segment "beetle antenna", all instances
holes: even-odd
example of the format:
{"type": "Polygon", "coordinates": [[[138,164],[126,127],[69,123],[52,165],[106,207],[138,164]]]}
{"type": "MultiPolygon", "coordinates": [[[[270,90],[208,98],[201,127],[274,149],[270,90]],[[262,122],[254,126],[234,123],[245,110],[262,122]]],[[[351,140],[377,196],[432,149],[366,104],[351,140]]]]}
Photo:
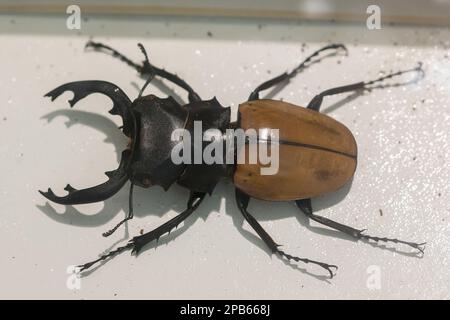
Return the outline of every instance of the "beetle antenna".
{"type": "Polygon", "coordinates": [[[131,183],[129,193],[129,212],[127,217],[121,221],[113,228],[102,234],[104,236],[102,237],[107,237],[111,235],[124,223],[129,220],[133,219],[134,214],[133,213],[133,189],[134,185],[135,184],[131,183]]]}

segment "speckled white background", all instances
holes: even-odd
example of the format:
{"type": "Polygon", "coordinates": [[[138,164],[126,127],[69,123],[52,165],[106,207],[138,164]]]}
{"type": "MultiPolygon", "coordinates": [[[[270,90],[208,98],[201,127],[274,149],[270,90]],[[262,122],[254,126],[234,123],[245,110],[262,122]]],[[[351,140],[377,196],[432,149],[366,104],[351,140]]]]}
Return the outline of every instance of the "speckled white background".
{"type": "MultiPolygon", "coordinates": [[[[249,20],[166,18],[125,18],[92,16],[83,20],[81,31],[66,30],[64,16],[41,17],[0,15],[0,249],[0,298],[268,298],[272,299],[349,298],[450,298],[450,292],[450,129],[450,29],[384,25],[382,30],[369,31],[361,24],[324,24],[249,20]],[[143,229],[148,231],[183,210],[188,192],[176,185],[166,193],[159,188],[135,190],[135,218],[124,232],[123,228],[110,238],[104,239],[100,234],[122,219],[127,209],[127,187],[105,203],[64,207],[48,203],[36,191],[50,186],[60,195],[67,182],[80,189],[105,180],[104,171],[116,168],[118,156],[127,143],[117,127],[121,119],[109,117],[110,101],[99,95],[89,96],[70,111],[67,101],[71,94],[66,94],[52,103],[42,95],[64,82],[93,79],[108,80],[118,85],[131,97],[135,97],[144,81],[128,66],[104,54],[84,51],[83,46],[90,36],[107,43],[137,60],[142,58],[136,46],[139,41],[146,46],[153,63],[177,73],[191,84],[203,98],[217,97],[222,104],[236,108],[260,82],[293,66],[314,50],[329,42],[342,42],[349,47],[349,56],[334,56],[310,67],[271,96],[304,106],[320,90],[380,76],[378,72],[414,67],[419,60],[423,62],[426,76],[420,83],[377,90],[363,95],[345,94],[325,99],[323,111],[345,124],[354,132],[359,148],[359,162],[354,181],[337,193],[313,200],[313,206],[317,213],[358,228],[368,228],[370,234],[428,242],[425,255],[422,259],[356,242],[336,232],[308,222],[292,203],[267,203],[253,200],[249,208],[272,235],[290,253],[339,265],[338,275],[330,281],[319,267],[300,265],[298,270],[269,255],[263,244],[242,220],[234,201],[232,183],[223,181],[184,226],[142,252],[138,258],[123,253],[81,280],[81,290],[68,290],[67,266],[85,262],[143,229]],[[373,265],[380,267],[380,290],[371,290],[367,287],[368,267],[373,265]]],[[[167,82],[155,82],[147,91],[164,96],[174,89],[179,99],[186,101],[185,93],[167,82]]]]}

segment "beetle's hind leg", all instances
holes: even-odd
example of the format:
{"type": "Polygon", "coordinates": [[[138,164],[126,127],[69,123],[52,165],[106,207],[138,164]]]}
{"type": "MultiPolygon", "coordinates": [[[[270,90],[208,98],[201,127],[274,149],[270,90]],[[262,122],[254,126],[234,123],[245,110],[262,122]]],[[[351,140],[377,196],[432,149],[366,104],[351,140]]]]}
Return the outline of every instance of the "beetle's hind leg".
{"type": "Polygon", "coordinates": [[[301,200],[296,200],[296,203],[300,210],[309,218],[317,222],[334,229],[342,232],[356,239],[369,241],[371,240],[377,242],[388,242],[404,244],[416,249],[422,254],[424,253],[424,247],[426,243],[419,243],[409,242],[401,240],[396,239],[375,237],[363,234],[366,229],[359,230],[342,224],[331,220],[324,217],[313,214],[313,212],[310,199],[303,199],[301,200]]]}
{"type": "MultiPolygon", "coordinates": [[[[316,96],[311,100],[307,106],[307,108],[312,110],[319,111],[324,97],[337,94],[366,89],[364,90],[369,90],[373,89],[372,85],[379,83],[381,83],[385,80],[407,73],[412,72],[417,72],[423,76],[424,72],[422,68],[422,64],[419,62],[415,68],[391,73],[371,81],[364,82],[360,82],[344,86],[337,87],[324,91],[316,96]]],[[[378,87],[382,87],[381,85],[378,87]]]]}
{"type": "Polygon", "coordinates": [[[334,265],[329,265],[329,264],[304,258],[300,258],[295,256],[290,255],[279,249],[280,245],[278,245],[266,231],[262,227],[258,222],[247,210],[248,205],[250,198],[247,194],[236,188],[236,199],[238,207],[245,219],[269,248],[271,252],[277,254],[281,257],[283,257],[290,261],[291,260],[298,262],[309,263],[317,265],[323,268],[329,272],[331,279],[334,275],[333,271],[338,269],[338,267],[334,265]]]}
{"type": "Polygon", "coordinates": [[[190,102],[197,101],[201,100],[200,96],[183,80],[176,75],[165,70],[157,67],[151,64],[144,46],[140,42],[138,45],[143,54],[145,59],[142,64],[138,64],[134,62],[122,54],[118,51],[100,42],[88,41],[85,46],[85,48],[91,48],[95,50],[102,51],[106,51],[111,53],[115,57],[119,58],[119,59],[138,71],[142,75],[156,75],[169,81],[175,84],[184,89],[188,92],[188,98],[190,102]]]}

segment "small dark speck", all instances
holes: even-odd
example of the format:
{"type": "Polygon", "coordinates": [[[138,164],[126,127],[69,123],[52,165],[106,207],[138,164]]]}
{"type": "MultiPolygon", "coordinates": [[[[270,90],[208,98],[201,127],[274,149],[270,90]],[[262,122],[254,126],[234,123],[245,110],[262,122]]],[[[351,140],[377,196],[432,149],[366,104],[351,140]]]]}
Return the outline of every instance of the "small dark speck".
{"type": "Polygon", "coordinates": [[[401,141],[398,141],[398,144],[401,144],[401,141]]]}
{"type": "Polygon", "coordinates": [[[114,296],[117,296],[117,293],[114,293],[114,296]]]}
{"type": "Polygon", "coordinates": [[[415,155],[412,159],[414,162],[416,160],[416,156],[415,155]]]}
{"type": "Polygon", "coordinates": [[[425,101],[427,100],[423,99],[422,98],[421,103],[425,103],[425,101]]]}
{"type": "Polygon", "coordinates": [[[12,18],[9,22],[11,23],[9,24],[14,24],[17,22],[13,19],[12,18]]]}
{"type": "Polygon", "coordinates": [[[379,209],[379,212],[380,216],[383,216],[383,212],[382,209],[379,209]]]}
{"type": "Polygon", "coordinates": [[[89,20],[89,18],[85,16],[84,15],[83,20],[84,22],[88,22],[89,20]]]}
{"type": "Polygon", "coordinates": [[[393,22],[389,22],[390,27],[391,26],[394,26],[396,24],[393,22]]]}
{"type": "Polygon", "coordinates": [[[12,256],[11,259],[15,259],[15,256],[12,256]]]}
{"type": "Polygon", "coordinates": [[[267,73],[270,74],[271,74],[271,70],[267,70],[267,73]]]}
{"type": "Polygon", "coordinates": [[[19,155],[20,157],[24,157],[22,156],[25,154],[21,153],[19,155]]]}
{"type": "Polygon", "coordinates": [[[438,197],[441,197],[441,193],[438,193],[438,197]]]}
{"type": "Polygon", "coordinates": [[[393,44],[394,46],[398,46],[398,42],[393,42],[393,44]]]}
{"type": "Polygon", "coordinates": [[[141,229],[140,232],[141,235],[143,235],[144,231],[144,229],[141,229]]]}
{"type": "Polygon", "coordinates": [[[339,60],[338,59],[337,64],[341,64],[341,60],[339,60]]]}
{"type": "Polygon", "coordinates": [[[7,117],[3,117],[3,121],[7,121],[7,117]]]}
{"type": "Polygon", "coordinates": [[[207,36],[209,37],[213,37],[213,33],[211,31],[207,31],[207,36]]]}

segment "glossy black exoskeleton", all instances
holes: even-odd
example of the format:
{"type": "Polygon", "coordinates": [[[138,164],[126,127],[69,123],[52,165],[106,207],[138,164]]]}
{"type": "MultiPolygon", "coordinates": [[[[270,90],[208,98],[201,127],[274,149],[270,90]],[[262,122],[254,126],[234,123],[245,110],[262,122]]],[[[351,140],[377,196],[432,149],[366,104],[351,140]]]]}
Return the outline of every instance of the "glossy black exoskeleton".
{"type": "MultiPolygon", "coordinates": [[[[229,165],[225,158],[221,162],[210,164],[203,163],[195,164],[175,163],[170,154],[178,142],[171,138],[175,129],[186,129],[194,136],[195,122],[201,122],[203,133],[210,129],[218,130],[225,137],[227,129],[239,127],[241,123],[230,123],[230,108],[223,108],[216,99],[204,100],[184,81],[177,76],[151,64],[142,45],[139,45],[146,58],[142,65],[136,64],[115,50],[101,43],[89,42],[86,47],[110,52],[148,78],[137,99],[131,101],[123,91],[112,83],[101,81],[79,81],[65,84],[51,91],[46,95],[53,100],[66,91],[73,91],[74,97],[69,101],[71,106],[92,93],[102,93],[114,102],[110,114],[122,116],[123,123],[122,131],[130,140],[129,147],[123,152],[119,167],[113,171],[107,172],[108,180],[100,185],[85,189],[77,190],[68,184],[65,189],[69,194],[61,197],[55,195],[51,189],[40,193],[51,201],[67,205],[97,202],[105,200],[117,193],[130,180],[129,207],[128,216],[103,236],[109,236],[122,224],[133,217],[133,189],[134,185],[146,188],[157,184],[167,190],[172,184],[177,183],[190,190],[190,194],[185,211],[152,231],[132,238],[128,244],[108,253],[93,261],[80,266],[82,270],[89,268],[94,264],[129,249],[136,254],[147,244],[169,232],[189,216],[199,206],[206,194],[210,194],[220,179],[225,177],[232,178],[236,168],[235,162],[229,165]],[[152,95],[142,95],[146,85],[156,76],[163,78],[187,90],[189,103],[185,105],[181,105],[171,97],[162,99],[152,95]]],[[[238,207],[245,219],[252,227],[273,253],[290,260],[319,265],[325,269],[333,276],[332,269],[337,266],[290,255],[281,250],[278,245],[247,210],[250,197],[258,197],[236,187],[236,198],[238,207]]],[[[342,125],[331,122],[318,112],[324,97],[340,93],[358,90],[371,89],[371,85],[410,71],[422,71],[420,66],[414,69],[392,73],[372,81],[355,83],[350,85],[329,89],[315,96],[302,114],[311,118],[317,125],[327,127],[321,121],[333,125],[343,132],[342,125]]],[[[353,228],[314,214],[312,210],[310,197],[291,198],[308,218],[340,231],[356,239],[406,244],[423,252],[423,243],[417,244],[396,239],[373,237],[353,228]]],[[[247,110],[260,106],[259,92],[265,90],[291,78],[314,61],[312,59],[324,51],[346,49],[343,45],[333,44],[316,51],[291,72],[282,74],[261,84],[250,94],[247,105],[247,110]]],[[[356,154],[350,155],[332,149],[309,144],[280,140],[280,146],[284,143],[297,148],[307,148],[307,151],[328,152],[328,156],[338,154],[349,157],[356,162],[356,154]]],[[[265,108],[269,114],[264,119],[276,118],[277,108],[283,108],[296,117],[296,111],[291,106],[272,100],[265,100],[265,108]]],[[[327,188],[332,182],[329,172],[321,170],[318,175],[318,182],[327,188]]],[[[246,178],[252,174],[244,170],[244,179],[254,191],[258,189],[256,182],[259,178],[246,178]]],[[[278,180],[279,186],[285,181],[291,183],[297,181],[289,177],[290,172],[283,172],[283,180],[278,180]]],[[[283,195],[278,193],[275,185],[271,200],[280,200],[283,195]]],[[[193,148],[204,148],[203,141],[200,147],[192,141],[193,148]]],[[[284,163],[294,160],[287,158],[284,163]]],[[[292,127],[286,129],[292,133],[292,127]]],[[[320,157],[327,157],[324,152],[320,157]]]]}

